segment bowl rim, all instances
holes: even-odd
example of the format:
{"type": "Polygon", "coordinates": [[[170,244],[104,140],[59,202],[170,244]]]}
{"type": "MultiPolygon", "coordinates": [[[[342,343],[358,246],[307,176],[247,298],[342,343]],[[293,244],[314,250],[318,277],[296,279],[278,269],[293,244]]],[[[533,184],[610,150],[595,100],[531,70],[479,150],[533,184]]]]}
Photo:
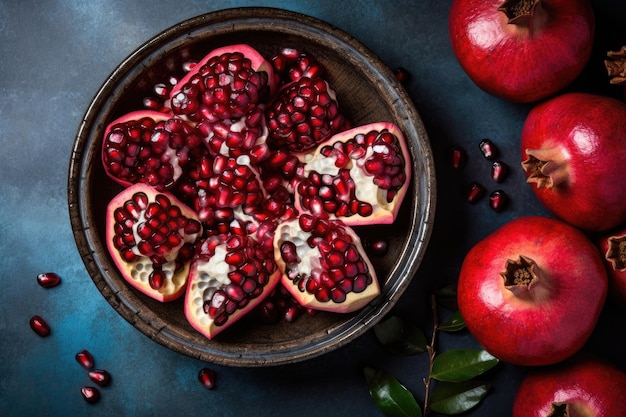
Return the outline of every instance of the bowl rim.
{"type": "Polygon", "coordinates": [[[162,31],[141,45],[124,59],[105,80],[90,102],[78,127],[71,154],[68,175],[68,205],[72,230],[79,253],[92,280],[106,300],[121,316],[144,334],[160,344],[180,353],[202,360],[222,365],[241,367],[271,366],[298,362],[318,356],[347,344],[361,335],[379,321],[388,313],[411,282],[423,259],[433,229],[436,201],[436,182],[434,162],[427,133],[414,105],[407,92],[387,66],[361,42],[346,32],[320,19],[299,13],[271,7],[243,7],[219,10],[190,18],[162,31]],[[281,22],[303,31],[332,38],[334,44],[350,52],[347,59],[366,63],[366,70],[378,81],[379,86],[395,96],[394,106],[402,110],[402,123],[412,129],[404,134],[416,140],[407,140],[412,158],[413,185],[418,193],[412,200],[410,227],[408,238],[399,254],[397,263],[391,273],[395,278],[381,291],[385,296],[375,300],[342,325],[326,332],[328,337],[319,344],[292,347],[274,352],[226,352],[186,345],[185,340],[156,317],[147,317],[141,314],[109,277],[109,270],[96,263],[96,254],[107,249],[90,226],[85,203],[81,197],[85,194],[86,172],[93,161],[85,160],[85,151],[93,139],[91,132],[96,124],[104,122],[98,120],[101,108],[109,99],[117,84],[129,70],[141,65],[163,45],[183,41],[195,31],[234,20],[262,30],[271,27],[274,32],[281,22]]]}

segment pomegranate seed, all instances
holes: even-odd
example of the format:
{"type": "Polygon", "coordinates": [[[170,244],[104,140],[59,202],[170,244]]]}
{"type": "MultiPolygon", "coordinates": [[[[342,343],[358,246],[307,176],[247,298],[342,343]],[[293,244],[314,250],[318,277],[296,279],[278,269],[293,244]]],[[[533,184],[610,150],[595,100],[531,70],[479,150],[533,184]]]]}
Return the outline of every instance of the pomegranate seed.
{"type": "Polygon", "coordinates": [[[302,307],[294,304],[294,305],[289,306],[286,310],[284,314],[284,317],[287,322],[292,323],[296,321],[300,316],[302,312],[302,307]]]}
{"type": "Polygon", "coordinates": [[[371,247],[375,254],[378,255],[383,255],[387,252],[388,248],[388,242],[385,240],[380,239],[382,240],[377,240],[372,243],[371,247]]]}
{"type": "Polygon", "coordinates": [[[214,388],[216,380],[216,375],[215,371],[209,368],[202,368],[198,374],[198,379],[202,385],[206,388],[210,390],[214,388]]]}
{"type": "Polygon", "coordinates": [[[87,350],[80,350],[75,356],[76,360],[84,369],[91,370],[94,366],[95,363],[92,354],[87,350]]]}
{"type": "Polygon", "coordinates": [[[492,163],[491,174],[492,179],[499,183],[503,182],[509,171],[508,167],[504,162],[500,161],[495,161],[492,163]]]}
{"type": "Polygon", "coordinates": [[[98,389],[95,387],[89,386],[85,386],[81,388],[81,393],[86,402],[93,403],[94,403],[98,402],[100,398],[100,394],[98,389]]]}
{"type": "Polygon", "coordinates": [[[496,190],[490,194],[489,199],[489,204],[490,208],[496,212],[501,212],[505,207],[508,201],[507,195],[501,190],[496,190]]]}
{"type": "Polygon", "coordinates": [[[467,194],[467,202],[471,204],[473,204],[480,200],[484,195],[485,193],[485,188],[480,184],[476,182],[475,182],[471,184],[470,184],[468,193],[467,194]]]}
{"type": "Polygon", "coordinates": [[[41,337],[45,337],[49,335],[51,330],[49,326],[45,320],[39,315],[34,315],[30,320],[30,326],[33,331],[41,337]]]}
{"type": "Polygon", "coordinates": [[[99,369],[95,369],[88,372],[88,376],[90,380],[91,380],[95,383],[100,386],[105,386],[109,384],[111,380],[111,377],[108,371],[99,369]]]}
{"type": "Polygon", "coordinates": [[[398,67],[394,70],[394,74],[396,78],[400,83],[404,83],[408,82],[410,78],[410,74],[408,70],[403,67],[398,67]]]}
{"type": "Polygon", "coordinates": [[[483,155],[486,159],[491,160],[497,157],[498,153],[497,149],[493,143],[488,139],[484,139],[479,142],[479,147],[483,155]]]}
{"type": "Polygon", "coordinates": [[[58,274],[51,272],[43,273],[37,275],[37,281],[39,285],[45,288],[50,288],[56,286],[61,283],[61,279],[58,274]]]}
{"type": "Polygon", "coordinates": [[[451,151],[451,164],[452,168],[456,170],[460,170],[464,168],[467,162],[467,153],[463,148],[459,147],[453,147],[451,151]]]}

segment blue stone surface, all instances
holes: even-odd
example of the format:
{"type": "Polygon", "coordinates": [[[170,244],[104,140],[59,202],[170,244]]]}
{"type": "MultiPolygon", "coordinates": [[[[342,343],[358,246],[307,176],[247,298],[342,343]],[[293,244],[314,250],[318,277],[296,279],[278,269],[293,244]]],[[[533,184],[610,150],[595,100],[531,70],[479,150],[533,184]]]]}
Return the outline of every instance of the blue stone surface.
{"type": "MultiPolygon", "coordinates": [[[[94,93],[118,63],[149,38],[183,20],[219,9],[254,5],[283,8],[316,17],[347,31],[365,44],[391,68],[402,66],[412,74],[407,87],[429,133],[438,173],[438,202],[435,228],[425,261],[393,312],[411,317],[426,331],[431,324],[428,302],[430,290],[455,281],[464,253],[480,239],[515,216],[546,213],[527,186],[519,166],[518,139],[529,105],[511,104],[485,94],[468,79],[453,56],[448,37],[447,16],[451,0],[339,1],[224,0],[217,2],[191,1],[5,1],[0,2],[0,413],[1,417],[56,416],[161,416],[166,415],[243,416],[382,416],[370,398],[362,369],[367,365],[391,371],[422,403],[427,365],[426,356],[395,357],[385,352],[370,332],[337,351],[297,364],[257,369],[230,368],[204,363],[172,351],[152,341],[124,320],[103,298],[87,274],[74,242],[67,207],[68,166],[75,132],[94,93]],[[101,390],[101,401],[93,406],[82,400],[79,389],[91,382],[73,357],[82,348],[93,352],[97,367],[109,370],[114,381],[101,390]],[[464,204],[462,186],[476,179],[490,190],[501,188],[511,197],[511,204],[502,214],[490,211],[485,199],[474,205],[464,204]],[[499,148],[503,159],[513,170],[503,185],[489,179],[489,165],[482,157],[477,145],[482,138],[490,138],[499,148]],[[460,173],[449,170],[447,150],[454,145],[466,148],[470,164],[460,173]],[[50,336],[42,339],[29,329],[28,321],[33,314],[41,314],[53,328],[50,336]],[[206,365],[217,370],[217,388],[208,392],[197,380],[197,372],[206,365]],[[36,274],[49,271],[57,272],[63,280],[60,286],[46,290],[36,283],[36,274]]],[[[624,0],[594,0],[599,33],[589,70],[570,88],[620,96],[619,89],[608,87],[601,69],[606,48],[617,49],[626,42],[618,17],[626,15],[624,0]]],[[[606,357],[626,372],[624,311],[609,303],[586,349],[606,357]]],[[[483,403],[465,415],[478,416],[510,415],[512,400],[526,369],[502,364],[485,376],[493,389],[483,403]]],[[[479,347],[470,333],[441,334],[439,350],[479,347]]]]}

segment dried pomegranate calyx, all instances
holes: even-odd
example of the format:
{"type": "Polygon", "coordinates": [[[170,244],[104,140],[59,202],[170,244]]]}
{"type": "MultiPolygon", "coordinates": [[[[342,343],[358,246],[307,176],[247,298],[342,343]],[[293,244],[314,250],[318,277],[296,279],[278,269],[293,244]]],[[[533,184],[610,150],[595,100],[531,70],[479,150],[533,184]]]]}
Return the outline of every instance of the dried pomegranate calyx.
{"type": "Polygon", "coordinates": [[[498,8],[498,10],[504,13],[507,17],[510,24],[527,24],[538,12],[541,8],[541,0],[504,0],[502,4],[498,8]]]}
{"type": "Polygon", "coordinates": [[[617,85],[626,85],[626,46],[622,46],[621,50],[607,52],[607,57],[610,58],[604,61],[604,62],[607,73],[610,78],[610,84],[617,85]]]}
{"type": "Polygon", "coordinates": [[[569,170],[566,156],[557,148],[551,148],[547,149],[525,149],[527,157],[521,164],[523,169],[527,175],[527,182],[536,184],[537,188],[553,188],[566,183],[569,178],[569,170]]]}
{"type": "Polygon", "coordinates": [[[539,278],[537,274],[538,268],[535,261],[523,255],[520,255],[517,260],[508,259],[506,262],[504,271],[500,273],[504,280],[505,286],[510,289],[515,288],[525,288],[530,289],[536,283],[539,278]]]}
{"type": "Polygon", "coordinates": [[[613,270],[620,271],[626,270],[626,235],[621,235],[617,236],[612,236],[607,239],[608,243],[608,248],[605,254],[605,258],[611,263],[613,270]]]}

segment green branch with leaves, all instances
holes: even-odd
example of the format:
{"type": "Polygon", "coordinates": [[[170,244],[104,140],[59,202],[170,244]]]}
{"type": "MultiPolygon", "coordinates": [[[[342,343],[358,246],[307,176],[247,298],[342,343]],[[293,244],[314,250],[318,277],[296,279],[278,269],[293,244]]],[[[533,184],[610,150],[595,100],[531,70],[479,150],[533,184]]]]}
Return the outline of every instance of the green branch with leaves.
{"type": "Polygon", "coordinates": [[[374,331],[377,338],[390,353],[401,356],[408,356],[428,353],[428,375],[423,378],[425,392],[422,408],[418,403],[414,395],[391,374],[383,370],[366,367],[364,373],[373,400],[386,417],[422,417],[432,411],[447,415],[456,415],[469,410],[481,402],[490,390],[490,383],[474,379],[492,368],[500,361],[483,349],[459,349],[438,353],[436,349],[438,332],[455,332],[465,328],[465,324],[458,310],[445,323],[439,323],[439,309],[436,295],[431,295],[431,308],[433,316],[433,329],[429,342],[421,330],[406,320],[397,316],[391,316],[375,326],[374,331]]]}

